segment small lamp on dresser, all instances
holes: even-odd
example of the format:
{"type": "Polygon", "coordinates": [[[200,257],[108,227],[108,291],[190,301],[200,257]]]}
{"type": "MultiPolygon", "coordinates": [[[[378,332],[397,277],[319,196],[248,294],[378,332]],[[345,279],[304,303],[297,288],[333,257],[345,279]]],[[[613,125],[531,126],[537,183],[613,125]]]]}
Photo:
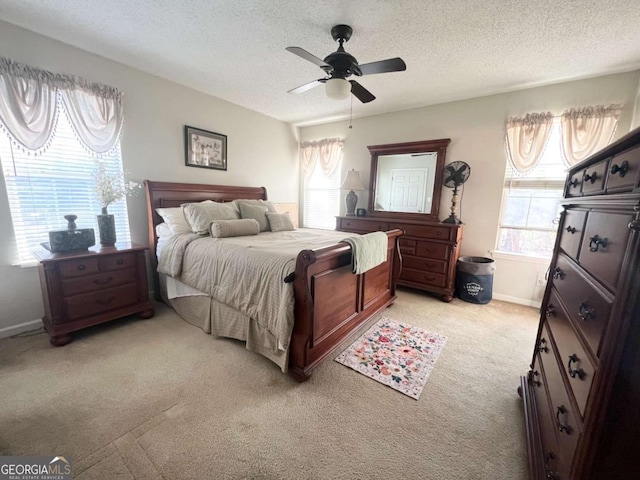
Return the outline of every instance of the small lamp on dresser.
{"type": "Polygon", "coordinates": [[[355,191],[361,191],[365,190],[358,171],[353,169],[348,172],[340,188],[343,190],[350,190],[346,197],[347,216],[355,216],[355,211],[358,199],[355,191]]]}

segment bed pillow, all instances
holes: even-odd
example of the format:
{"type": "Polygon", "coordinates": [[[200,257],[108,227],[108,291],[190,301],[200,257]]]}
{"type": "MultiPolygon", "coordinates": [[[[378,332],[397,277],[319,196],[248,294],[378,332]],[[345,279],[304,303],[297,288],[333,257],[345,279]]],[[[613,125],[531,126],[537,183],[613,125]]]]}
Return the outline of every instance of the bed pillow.
{"type": "Polygon", "coordinates": [[[295,229],[288,213],[275,213],[267,212],[266,214],[270,227],[271,231],[275,232],[282,231],[291,231],[295,229]]]}
{"type": "Polygon", "coordinates": [[[239,215],[235,206],[229,203],[203,202],[201,203],[191,203],[183,205],[184,216],[191,228],[191,232],[201,235],[205,235],[209,234],[209,229],[211,222],[221,220],[228,220],[239,219],[239,215]]]}
{"type": "Polygon", "coordinates": [[[192,230],[185,217],[182,207],[173,207],[171,208],[157,208],[156,212],[161,216],[163,220],[168,226],[173,234],[192,233],[192,230]]]}
{"type": "Polygon", "coordinates": [[[258,205],[254,205],[243,203],[239,203],[240,212],[243,219],[253,219],[257,221],[260,228],[260,232],[268,231],[270,227],[269,226],[269,222],[266,216],[268,210],[266,206],[258,205]]]}
{"type": "Polygon", "coordinates": [[[218,238],[235,237],[240,236],[257,235],[260,231],[260,225],[256,220],[247,218],[248,219],[220,220],[212,222],[210,226],[210,233],[212,237],[218,238]]]}
{"type": "Polygon", "coordinates": [[[277,213],[277,209],[273,203],[269,201],[260,199],[239,199],[234,201],[238,206],[243,203],[250,205],[257,205],[262,206],[267,208],[269,212],[277,213]]]}

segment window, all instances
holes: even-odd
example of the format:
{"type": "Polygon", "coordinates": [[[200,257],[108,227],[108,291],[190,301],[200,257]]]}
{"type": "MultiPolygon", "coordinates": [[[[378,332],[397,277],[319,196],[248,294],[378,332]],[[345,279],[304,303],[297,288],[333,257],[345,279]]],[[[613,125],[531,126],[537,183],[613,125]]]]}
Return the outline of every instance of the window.
{"type": "MultiPolygon", "coordinates": [[[[96,215],[100,213],[101,207],[93,191],[93,173],[96,168],[95,158],[87,152],[76,138],[66,114],[58,115],[58,123],[50,145],[42,154],[36,155],[26,153],[13,146],[7,135],[0,135],[0,158],[11,211],[18,253],[17,262],[22,264],[34,262],[32,251],[41,248],[40,243],[48,241],[48,231],[66,229],[65,215],[72,214],[77,215],[77,228],[94,228],[97,243],[99,242],[96,215]]],[[[118,241],[130,241],[126,200],[121,200],[109,205],[109,213],[114,214],[118,241]]],[[[101,157],[108,172],[123,174],[119,142],[110,152],[101,157]]],[[[61,101],[58,108],[65,108],[61,101]]]]}
{"type": "Polygon", "coordinates": [[[339,164],[335,169],[333,174],[329,176],[326,175],[319,162],[315,162],[315,165],[310,177],[305,179],[304,184],[304,201],[303,224],[307,228],[335,229],[335,217],[339,215],[340,205],[340,177],[341,165],[339,164]]]}
{"type": "Polygon", "coordinates": [[[553,126],[544,154],[532,171],[520,175],[508,162],[504,190],[501,219],[498,238],[497,251],[534,256],[550,257],[554,246],[557,228],[557,222],[561,208],[559,204],[562,196],[566,175],[566,168],[561,157],[560,125],[556,122],[553,126]]]}

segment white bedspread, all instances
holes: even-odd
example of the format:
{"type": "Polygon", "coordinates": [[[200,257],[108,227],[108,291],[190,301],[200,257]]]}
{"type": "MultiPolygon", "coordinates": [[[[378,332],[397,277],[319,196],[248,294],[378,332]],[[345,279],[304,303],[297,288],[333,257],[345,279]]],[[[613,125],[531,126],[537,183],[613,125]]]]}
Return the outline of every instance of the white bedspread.
{"type": "Polygon", "coordinates": [[[308,229],[298,229],[293,231],[275,232],[263,232],[256,236],[224,238],[198,237],[191,235],[177,235],[170,238],[160,254],[158,270],[176,278],[187,285],[210,295],[217,300],[247,315],[269,331],[276,338],[279,349],[284,350],[288,348],[294,321],[294,300],[292,283],[285,283],[284,279],[294,271],[296,258],[300,250],[321,248],[340,242],[344,236],[343,232],[308,229]]]}

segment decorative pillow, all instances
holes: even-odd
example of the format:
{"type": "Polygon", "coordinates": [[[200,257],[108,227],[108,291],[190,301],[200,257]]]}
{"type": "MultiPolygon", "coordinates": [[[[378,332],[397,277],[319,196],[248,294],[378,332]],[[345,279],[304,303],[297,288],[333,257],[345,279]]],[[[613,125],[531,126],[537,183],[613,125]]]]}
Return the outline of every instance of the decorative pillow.
{"type": "MultiPolygon", "coordinates": [[[[173,235],[173,232],[171,228],[167,223],[163,222],[163,223],[158,224],[155,229],[157,237],[160,238],[164,238],[169,237],[173,235]]],[[[190,234],[190,229],[189,232],[190,234]]]]}
{"type": "Polygon", "coordinates": [[[168,225],[174,235],[175,234],[192,233],[192,230],[185,217],[182,207],[175,207],[171,208],[157,208],[156,211],[162,218],[164,222],[168,225]]]}
{"type": "Polygon", "coordinates": [[[212,237],[220,238],[253,235],[260,233],[260,225],[256,220],[248,218],[246,219],[224,220],[213,221],[210,226],[210,232],[212,237]]]}
{"type": "Polygon", "coordinates": [[[191,203],[183,205],[184,215],[193,233],[204,235],[208,234],[211,222],[221,220],[231,220],[239,218],[235,205],[224,203],[206,202],[200,203],[191,203]]]}
{"type": "Polygon", "coordinates": [[[260,228],[260,232],[269,231],[269,222],[266,216],[267,211],[268,211],[266,206],[246,204],[247,203],[239,203],[240,211],[241,215],[243,219],[253,219],[257,221],[260,228]]]}
{"type": "Polygon", "coordinates": [[[277,213],[277,209],[273,203],[269,201],[260,199],[239,199],[234,201],[238,206],[243,203],[250,205],[257,205],[267,207],[268,211],[273,213],[277,213]]]}
{"type": "Polygon", "coordinates": [[[266,214],[270,227],[271,231],[275,232],[282,231],[291,231],[295,229],[288,213],[275,213],[267,212],[266,214]]]}

